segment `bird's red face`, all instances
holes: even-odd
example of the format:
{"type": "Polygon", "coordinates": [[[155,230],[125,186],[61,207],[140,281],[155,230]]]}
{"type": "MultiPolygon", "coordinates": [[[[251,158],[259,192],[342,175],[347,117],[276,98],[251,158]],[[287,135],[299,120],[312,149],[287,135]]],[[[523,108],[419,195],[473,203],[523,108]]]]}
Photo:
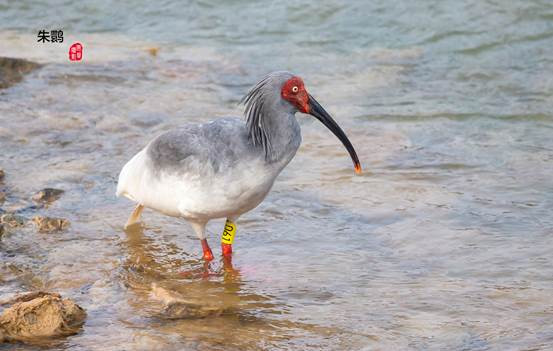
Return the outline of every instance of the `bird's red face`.
{"type": "Polygon", "coordinates": [[[295,76],[286,81],[282,88],[281,93],[282,98],[289,102],[297,108],[301,112],[306,113],[310,112],[309,100],[309,96],[304,86],[303,80],[299,77],[295,76]]]}

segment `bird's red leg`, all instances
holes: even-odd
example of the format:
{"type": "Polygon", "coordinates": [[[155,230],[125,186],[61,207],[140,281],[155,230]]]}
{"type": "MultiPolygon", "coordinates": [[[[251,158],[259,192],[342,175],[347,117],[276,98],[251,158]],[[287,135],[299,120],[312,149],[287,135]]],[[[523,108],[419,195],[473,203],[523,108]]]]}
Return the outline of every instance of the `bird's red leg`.
{"type": "Polygon", "coordinates": [[[224,230],[222,234],[221,241],[222,255],[226,258],[230,258],[232,255],[232,245],[236,231],[236,225],[228,218],[226,221],[224,230]]]}
{"type": "Polygon", "coordinates": [[[226,257],[231,257],[232,255],[232,244],[227,244],[223,243],[221,244],[222,250],[222,255],[226,257]]]}
{"type": "Polygon", "coordinates": [[[206,239],[205,238],[201,240],[201,241],[203,252],[203,259],[207,261],[209,261],[213,260],[214,257],[210,247],[209,246],[206,239]]]}

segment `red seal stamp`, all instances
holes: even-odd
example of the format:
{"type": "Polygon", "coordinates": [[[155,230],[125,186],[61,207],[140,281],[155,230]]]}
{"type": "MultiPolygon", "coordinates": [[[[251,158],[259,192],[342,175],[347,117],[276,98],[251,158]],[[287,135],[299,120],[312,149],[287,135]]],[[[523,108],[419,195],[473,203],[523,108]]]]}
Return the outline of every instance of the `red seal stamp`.
{"type": "Polygon", "coordinates": [[[78,61],[82,60],[83,47],[81,43],[77,42],[73,44],[72,44],[70,48],[69,49],[69,60],[74,61],[78,61]]]}

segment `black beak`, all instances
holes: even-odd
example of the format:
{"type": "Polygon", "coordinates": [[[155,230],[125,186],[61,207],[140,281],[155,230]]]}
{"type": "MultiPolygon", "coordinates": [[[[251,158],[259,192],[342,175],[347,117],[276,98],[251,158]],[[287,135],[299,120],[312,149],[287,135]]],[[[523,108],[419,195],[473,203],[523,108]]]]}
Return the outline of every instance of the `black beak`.
{"type": "Polygon", "coordinates": [[[327,128],[331,130],[334,135],[341,141],[349,153],[351,157],[354,164],[355,173],[360,174],[361,172],[361,166],[358,157],[354,148],[349,140],[343,131],[334,120],[316,100],[308,93],[309,101],[309,113],[323,123],[327,128]]]}

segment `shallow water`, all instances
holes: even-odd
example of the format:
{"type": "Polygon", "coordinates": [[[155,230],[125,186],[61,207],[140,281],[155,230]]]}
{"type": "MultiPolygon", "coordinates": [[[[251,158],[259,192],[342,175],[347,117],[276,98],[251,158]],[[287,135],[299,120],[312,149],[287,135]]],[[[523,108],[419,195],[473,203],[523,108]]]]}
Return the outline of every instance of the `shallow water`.
{"type": "MultiPolygon", "coordinates": [[[[104,0],[78,4],[21,1],[0,5],[0,55],[31,59],[46,64],[17,85],[0,92],[0,166],[7,174],[4,184],[9,196],[1,208],[30,216],[37,213],[68,218],[72,225],[64,233],[40,234],[30,225],[0,240],[0,293],[5,294],[33,289],[48,289],[73,298],[87,310],[88,318],[81,334],[46,345],[58,350],[132,350],[381,349],[468,350],[553,348],[553,178],[553,6],[548,2],[453,1],[379,4],[326,2],[314,4],[302,2],[216,2],[211,0],[184,4],[171,1],[111,4],[104,0]],[[117,175],[122,165],[152,137],[181,123],[207,121],[219,115],[241,115],[240,98],[264,73],[284,68],[302,75],[309,90],[338,121],[356,147],[365,171],[361,176],[354,175],[348,155],[336,139],[318,122],[299,114],[304,142],[294,161],[283,171],[266,201],[239,221],[232,269],[216,259],[205,278],[199,243],[186,223],[145,210],[144,225],[125,232],[122,227],[133,206],[128,200],[114,198],[117,175]],[[186,296],[193,305],[215,309],[219,313],[199,319],[171,319],[161,312],[157,288],[186,296]],[[46,209],[29,209],[31,194],[47,186],[64,189],[66,194],[46,209]],[[64,28],[64,44],[36,44],[37,30],[64,28]],[[65,55],[70,44],[78,39],[85,46],[85,62],[71,65],[65,55]],[[157,57],[147,53],[149,48],[160,48],[157,57]]],[[[207,229],[217,257],[222,221],[215,221],[207,229]]]]}

